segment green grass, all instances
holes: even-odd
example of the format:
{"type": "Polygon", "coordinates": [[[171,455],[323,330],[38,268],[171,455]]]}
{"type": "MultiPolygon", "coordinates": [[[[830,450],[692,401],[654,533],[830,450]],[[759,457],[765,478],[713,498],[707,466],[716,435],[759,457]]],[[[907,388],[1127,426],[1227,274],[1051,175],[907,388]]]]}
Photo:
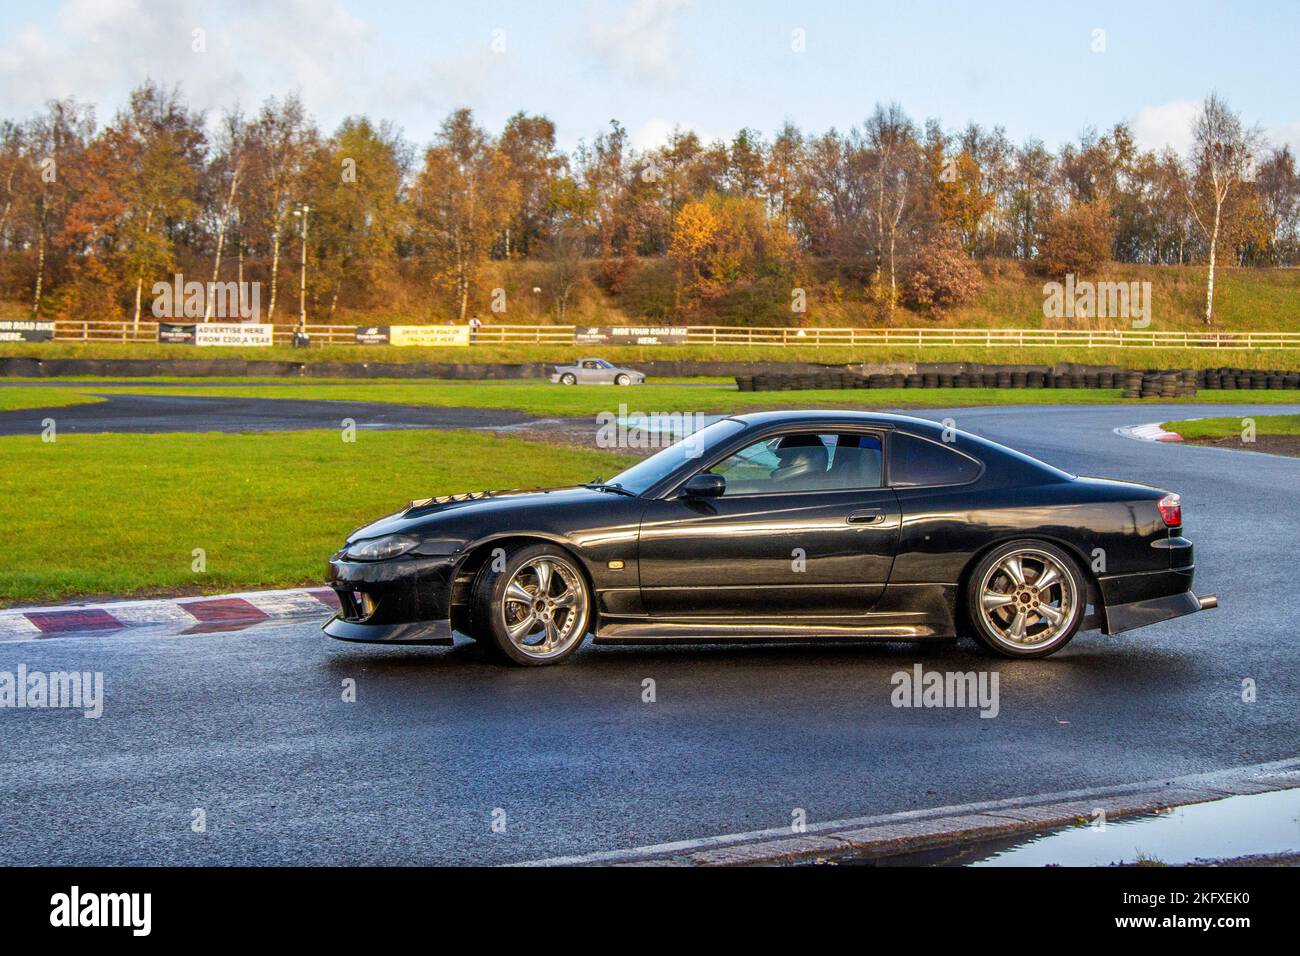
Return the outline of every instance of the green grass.
{"type": "Polygon", "coordinates": [[[402,506],[411,498],[477,489],[564,485],[614,473],[627,465],[626,457],[510,438],[462,432],[396,431],[358,433],[354,444],[345,443],[338,432],[289,432],[242,435],[63,435],[51,444],[34,437],[0,437],[0,582],[0,604],[43,602],[77,596],[212,592],[321,583],[326,561],[353,528],[402,506]],[[206,551],[207,573],[190,570],[195,547],[206,551]]]}
{"type": "MultiPolygon", "coordinates": [[[[611,386],[560,386],[531,382],[481,383],[433,381],[378,384],[359,382],[342,385],[295,384],[291,385],[189,386],[176,385],[103,387],[101,393],[284,399],[308,399],[347,402],[381,402],[427,406],[509,409],[546,417],[586,417],[604,411],[617,412],[621,403],[631,412],[699,412],[732,413],[768,408],[846,408],[933,407],[1036,404],[1106,404],[1123,402],[1121,389],[1012,389],[976,388],[918,389],[903,388],[741,392],[734,385],[670,386],[647,388],[618,388],[611,386]]],[[[1300,390],[1218,390],[1201,392],[1197,398],[1175,400],[1183,402],[1253,402],[1273,404],[1300,401],[1300,390]]]]}
{"type": "Polygon", "coordinates": [[[0,381],[0,412],[17,410],[54,408],[99,402],[103,399],[68,389],[44,387],[31,387],[9,386],[0,381]]]}
{"type": "Polygon", "coordinates": [[[72,379],[66,388],[0,387],[0,408],[43,408],[100,400],[93,395],[128,394],[313,400],[390,403],[422,406],[509,409],[541,417],[590,417],[602,412],[618,413],[624,404],[629,412],[680,412],[733,413],[772,408],[837,408],[864,409],[1001,405],[1149,403],[1157,402],[1282,404],[1300,402],[1300,390],[1203,390],[1196,398],[1124,400],[1120,389],[1004,389],[982,388],[919,389],[904,388],[739,392],[733,384],[712,380],[680,380],[682,384],[645,388],[618,388],[611,386],[559,386],[534,381],[451,382],[440,380],[274,384],[275,379],[254,383],[213,383],[192,379],[184,382],[117,385],[72,379]],[[6,393],[19,393],[21,397],[7,399],[15,404],[5,406],[6,393]],[[46,395],[53,404],[43,404],[46,395]]]}
{"type": "MultiPolygon", "coordinates": [[[[1240,437],[1244,428],[1242,418],[1238,417],[1170,421],[1161,426],[1168,430],[1177,432],[1186,439],[1240,437]]],[[[1273,415],[1269,416],[1257,416],[1253,418],[1257,435],[1300,435],[1300,415],[1273,415]]]]}
{"type": "MultiPolygon", "coordinates": [[[[567,363],[590,353],[633,368],[651,361],[804,362],[834,365],[897,362],[966,362],[1043,365],[1071,362],[1148,369],[1237,367],[1266,370],[1300,370],[1300,350],[1093,348],[1007,348],[883,346],[781,347],[777,346],[707,345],[612,347],[568,345],[477,345],[466,348],[419,348],[330,346],[296,349],[285,346],[258,348],[221,348],[160,345],[156,343],[53,343],[0,343],[0,357],[124,359],[266,360],[301,363],[335,362],[434,363],[567,363]]],[[[1259,329],[1270,327],[1261,322],[1252,327],[1259,329]]]]}

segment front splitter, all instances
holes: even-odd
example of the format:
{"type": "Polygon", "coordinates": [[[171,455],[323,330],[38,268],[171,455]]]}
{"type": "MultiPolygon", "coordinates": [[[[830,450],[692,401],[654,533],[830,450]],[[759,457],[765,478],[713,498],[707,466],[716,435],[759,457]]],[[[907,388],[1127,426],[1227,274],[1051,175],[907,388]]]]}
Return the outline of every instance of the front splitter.
{"type": "Polygon", "coordinates": [[[429,645],[452,646],[454,642],[450,622],[443,621],[414,622],[395,624],[365,624],[346,621],[336,615],[322,626],[322,630],[332,638],[352,642],[399,645],[429,645]]]}

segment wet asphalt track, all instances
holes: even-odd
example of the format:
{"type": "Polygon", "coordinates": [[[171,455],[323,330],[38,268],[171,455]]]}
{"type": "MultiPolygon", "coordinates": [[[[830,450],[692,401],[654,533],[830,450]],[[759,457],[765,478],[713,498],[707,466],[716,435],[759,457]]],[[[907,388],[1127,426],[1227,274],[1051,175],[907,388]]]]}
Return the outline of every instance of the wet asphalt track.
{"type": "Polygon", "coordinates": [[[491,428],[516,425],[534,417],[514,410],[403,405],[344,401],[160,395],[126,395],[86,388],[77,390],[106,398],[101,402],[50,409],[28,409],[0,412],[0,435],[40,434],[44,418],[54,418],[59,433],[117,433],[238,432],[339,428],[344,418],[352,418],[359,428],[491,428]]]}
{"type": "Polygon", "coordinates": [[[450,649],[373,648],[329,642],[312,622],[209,635],[124,634],[0,644],[0,668],[103,670],[108,703],[100,721],[61,711],[0,710],[0,863],[219,864],[508,862],[789,825],[793,808],[805,809],[809,822],[1156,778],[1296,756],[1300,726],[1300,603],[1295,584],[1295,536],[1300,460],[1201,447],[1143,443],[1113,435],[1115,426],[1194,415],[1283,413],[1296,408],[1066,406],[924,411],[1076,471],[1153,482],[1182,492],[1188,533],[1198,544],[1198,591],[1219,595],[1222,608],[1111,639],[1088,633],[1046,662],[1009,662],[979,656],[969,644],[923,650],[906,644],[676,648],[585,648],[563,667],[521,670],[488,665],[471,644],[450,649]],[[891,675],[918,662],[937,670],[995,669],[1000,673],[1001,713],[991,721],[970,710],[903,710],[890,707],[891,675]],[[356,680],[357,703],[340,702],[340,683],[356,680]],[[206,810],[207,833],[190,832],[194,808],[206,810]],[[656,680],[657,703],[641,702],[644,678],[656,680]],[[1257,682],[1257,702],[1240,700],[1245,677],[1257,682]],[[506,832],[491,831],[493,809],[506,810],[506,832]]]}

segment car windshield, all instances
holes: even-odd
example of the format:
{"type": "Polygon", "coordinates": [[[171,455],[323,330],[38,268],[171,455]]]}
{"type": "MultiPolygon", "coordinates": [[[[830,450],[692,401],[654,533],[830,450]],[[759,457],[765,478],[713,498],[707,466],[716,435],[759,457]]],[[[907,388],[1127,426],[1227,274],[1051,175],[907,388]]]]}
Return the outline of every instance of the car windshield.
{"type": "Polygon", "coordinates": [[[744,429],[744,424],[733,419],[722,419],[700,429],[610,479],[608,484],[617,485],[636,494],[641,494],[687,462],[703,458],[712,447],[744,429]]]}

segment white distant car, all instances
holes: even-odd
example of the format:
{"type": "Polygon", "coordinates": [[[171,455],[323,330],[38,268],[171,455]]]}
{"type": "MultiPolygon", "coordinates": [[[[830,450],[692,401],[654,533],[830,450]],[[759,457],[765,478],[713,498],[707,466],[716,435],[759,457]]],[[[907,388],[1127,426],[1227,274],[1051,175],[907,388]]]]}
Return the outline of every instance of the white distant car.
{"type": "Polygon", "coordinates": [[[631,385],[644,384],[645,375],[637,371],[618,367],[603,359],[597,358],[582,358],[571,365],[555,367],[555,372],[550,379],[552,383],[569,385],[580,384],[604,384],[631,385]]]}

